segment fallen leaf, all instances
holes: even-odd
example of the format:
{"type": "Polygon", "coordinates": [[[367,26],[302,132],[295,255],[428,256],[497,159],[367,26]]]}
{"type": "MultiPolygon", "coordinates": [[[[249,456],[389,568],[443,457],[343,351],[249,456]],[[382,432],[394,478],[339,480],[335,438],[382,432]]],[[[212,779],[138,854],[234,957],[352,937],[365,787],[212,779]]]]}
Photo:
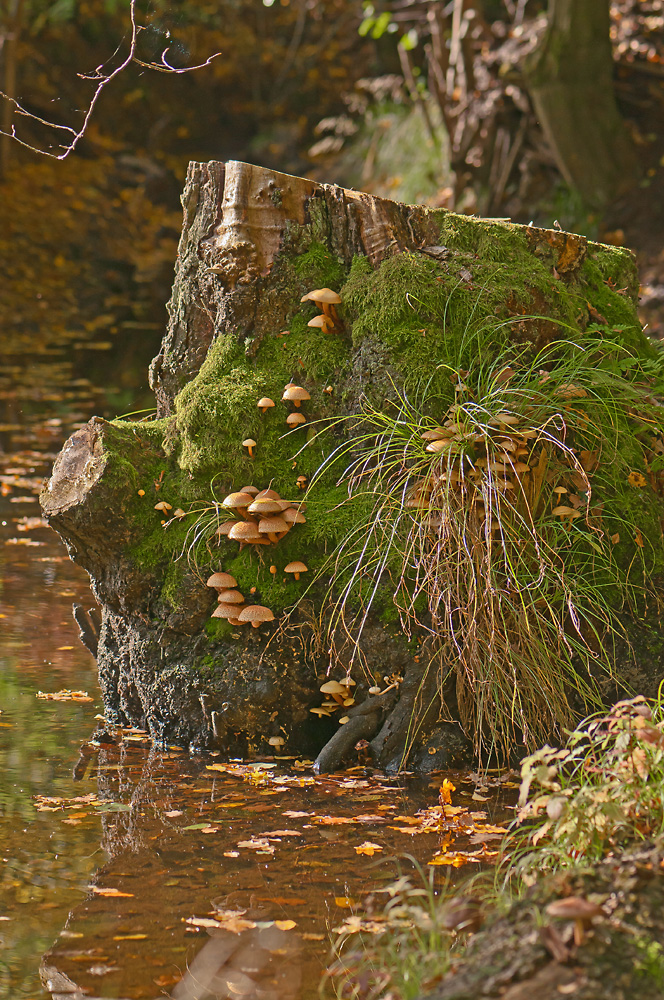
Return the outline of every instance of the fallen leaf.
{"type": "Polygon", "coordinates": [[[360,845],[355,847],[355,851],[357,854],[371,856],[375,853],[383,851],[383,846],[367,841],[365,841],[360,845]]]}
{"type": "Polygon", "coordinates": [[[451,793],[456,790],[456,786],[449,779],[445,778],[442,785],[440,786],[439,795],[439,804],[451,805],[451,793]]]}
{"type": "Polygon", "coordinates": [[[117,935],[113,937],[113,941],[129,941],[142,940],[147,939],[148,935],[144,933],[138,933],[134,934],[122,935],[117,935]]]}
{"type": "Polygon", "coordinates": [[[283,920],[275,920],[275,926],[284,931],[289,930],[297,926],[296,922],[291,919],[287,919],[283,920]]]}
{"type": "Polygon", "coordinates": [[[123,892],[117,889],[108,887],[109,888],[94,886],[89,886],[89,888],[94,894],[106,897],[133,897],[134,893],[129,893],[123,892]]]}

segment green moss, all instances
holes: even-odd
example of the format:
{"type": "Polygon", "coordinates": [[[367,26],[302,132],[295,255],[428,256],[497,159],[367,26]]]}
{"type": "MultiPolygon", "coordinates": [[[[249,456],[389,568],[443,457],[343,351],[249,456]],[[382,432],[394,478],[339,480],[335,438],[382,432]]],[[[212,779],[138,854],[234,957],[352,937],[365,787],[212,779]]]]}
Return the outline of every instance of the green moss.
{"type": "MultiPolygon", "coordinates": [[[[526,228],[432,211],[440,227],[440,251],[395,253],[374,269],[365,257],[357,257],[348,268],[325,245],[329,222],[314,203],[310,226],[292,226],[262,292],[261,311],[249,338],[226,332],[213,343],[199,372],[176,397],[173,418],[143,423],[115,422],[108,440],[113,459],[110,475],[132,500],[127,513],[141,538],[129,553],[141,567],[164,570],[162,598],[173,605],[189,559],[203,568],[223,568],[234,574],[243,593],[256,586],[256,597],[276,611],[294,605],[319,573],[318,598],[334,574],[338,588],[349,578],[356,557],[352,532],[371,519],[373,497],[347,499],[346,487],[338,485],[347,457],[328,467],[307,496],[307,524],[297,526],[275,547],[242,550],[224,538],[218,546],[213,537],[221,515],[217,505],[229,491],[250,483],[262,489],[271,484],[284,498],[301,501],[297,476],[311,478],[347,432],[344,424],[316,437],[329,421],[356,411],[358,398],[365,393],[380,407],[394,392],[391,376],[400,392],[424,395],[447,407],[454,397],[450,370],[470,368],[477,357],[497,357],[514,343],[520,352],[529,337],[582,336],[593,320],[588,303],[605,319],[612,336],[648,358],[653,355],[638,327],[632,298],[634,279],[632,260],[627,252],[593,245],[576,275],[564,281],[554,273],[549,245],[534,249],[526,228]],[[328,336],[307,326],[317,307],[299,302],[304,292],[324,286],[341,289],[344,334],[328,336]],[[285,423],[290,407],[280,401],[284,385],[291,380],[306,387],[312,398],[303,408],[309,423],[291,433],[285,423]],[[161,498],[188,514],[164,527],[154,505],[161,498]],[[283,567],[293,559],[305,559],[311,575],[296,582],[283,574],[283,567]],[[264,394],[274,399],[277,406],[262,415],[255,404],[264,394]],[[329,556],[345,539],[349,539],[337,566],[328,563],[329,556]],[[257,442],[253,458],[241,442],[249,437],[257,442]]],[[[389,594],[380,613],[389,618],[395,614],[389,594]]],[[[649,515],[644,537],[655,531],[649,515]]],[[[222,634],[228,623],[210,625],[222,634]]]]}

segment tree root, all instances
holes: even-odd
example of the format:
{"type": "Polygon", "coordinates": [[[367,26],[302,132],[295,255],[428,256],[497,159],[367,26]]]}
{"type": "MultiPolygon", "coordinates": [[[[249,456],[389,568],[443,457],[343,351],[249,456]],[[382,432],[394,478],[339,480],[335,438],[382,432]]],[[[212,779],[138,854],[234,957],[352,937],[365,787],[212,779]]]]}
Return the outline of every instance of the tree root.
{"type": "Polygon", "coordinates": [[[385,713],[394,706],[398,695],[395,689],[380,695],[369,697],[359,705],[353,707],[347,713],[349,721],[340,727],[320,751],[314,763],[314,772],[319,773],[328,773],[337,769],[343,759],[353,748],[358,740],[371,738],[378,730],[385,713]]]}

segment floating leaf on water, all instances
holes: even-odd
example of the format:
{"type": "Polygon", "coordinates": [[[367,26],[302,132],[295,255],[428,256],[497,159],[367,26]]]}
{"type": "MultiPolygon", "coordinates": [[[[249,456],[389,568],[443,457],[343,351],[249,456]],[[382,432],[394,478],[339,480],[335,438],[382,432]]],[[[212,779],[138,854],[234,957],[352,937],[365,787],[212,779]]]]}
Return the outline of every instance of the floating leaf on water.
{"type": "Polygon", "coordinates": [[[383,852],[383,846],[368,841],[364,841],[361,845],[355,847],[355,852],[360,855],[372,856],[376,853],[383,852]]]}
{"type": "Polygon", "coordinates": [[[109,887],[89,886],[90,891],[97,895],[105,897],[133,897],[134,893],[127,893],[114,888],[109,887]]]}

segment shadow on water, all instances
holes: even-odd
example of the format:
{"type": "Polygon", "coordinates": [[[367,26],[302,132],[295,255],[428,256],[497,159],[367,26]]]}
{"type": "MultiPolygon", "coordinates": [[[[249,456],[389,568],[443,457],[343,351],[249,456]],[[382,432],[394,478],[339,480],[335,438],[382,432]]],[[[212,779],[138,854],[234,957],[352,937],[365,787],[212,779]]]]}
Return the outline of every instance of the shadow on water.
{"type": "Polygon", "coordinates": [[[357,768],[342,775],[314,777],[306,763],[290,758],[263,758],[260,762],[228,761],[217,753],[193,757],[176,748],[156,751],[141,732],[105,726],[93,658],[78,641],[71,603],[93,604],[86,574],[69,561],[63,545],[41,519],[36,499],[53,458],[68,435],[95,412],[105,416],[150,405],[140,387],[156,343],[153,335],[142,343],[135,337],[131,364],[127,343],[91,351],[60,344],[26,356],[5,340],[0,380],[0,1000],[45,996],[39,978],[53,997],[155,998],[166,995],[179,1000],[242,997],[252,1000],[304,1000],[315,995],[332,931],[366,894],[382,888],[396,876],[392,858],[409,852],[425,862],[439,855],[441,883],[450,869],[440,851],[467,851],[467,862],[491,861],[490,838],[471,840],[479,824],[503,821],[507,815],[498,798],[474,803],[472,779],[456,776],[455,810],[461,818],[452,837],[444,814],[434,812],[442,775],[421,782],[406,778],[392,779],[357,768]]]}

